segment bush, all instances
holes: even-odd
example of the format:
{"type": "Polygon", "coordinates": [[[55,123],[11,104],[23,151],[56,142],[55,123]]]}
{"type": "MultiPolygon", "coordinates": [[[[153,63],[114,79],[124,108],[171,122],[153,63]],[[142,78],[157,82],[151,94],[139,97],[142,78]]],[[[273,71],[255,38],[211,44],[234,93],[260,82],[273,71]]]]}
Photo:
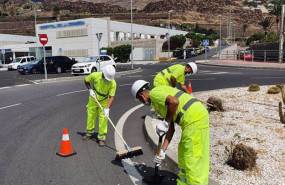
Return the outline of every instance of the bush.
{"type": "Polygon", "coordinates": [[[256,84],[251,84],[248,89],[248,91],[253,92],[261,90],[260,89],[260,87],[256,84]]]}
{"type": "Polygon", "coordinates": [[[126,63],[129,59],[131,51],[131,45],[120,45],[122,46],[118,46],[113,49],[114,58],[115,57],[117,57],[117,60],[115,61],[119,62],[126,63]]]}
{"type": "Polygon", "coordinates": [[[258,33],[259,34],[254,34],[249,37],[246,42],[246,45],[248,45],[252,42],[255,41],[259,41],[265,38],[264,34],[258,33]]]}
{"type": "Polygon", "coordinates": [[[281,92],[281,89],[275,86],[274,87],[270,87],[267,92],[269,94],[277,94],[281,92]]]}

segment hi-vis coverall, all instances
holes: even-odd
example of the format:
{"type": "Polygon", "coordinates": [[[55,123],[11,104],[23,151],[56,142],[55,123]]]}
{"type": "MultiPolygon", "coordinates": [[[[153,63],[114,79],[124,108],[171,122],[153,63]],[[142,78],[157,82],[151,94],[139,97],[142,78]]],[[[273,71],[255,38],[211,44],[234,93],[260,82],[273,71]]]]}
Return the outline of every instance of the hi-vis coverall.
{"type": "Polygon", "coordinates": [[[178,166],[179,168],[177,184],[179,185],[198,184],[208,184],[209,168],[209,115],[207,109],[197,100],[191,95],[177,89],[167,86],[164,85],[153,88],[150,92],[151,107],[157,111],[161,115],[165,118],[167,113],[167,107],[165,103],[167,96],[171,96],[176,98],[179,100],[179,104],[175,114],[173,118],[173,123],[177,123],[182,129],[182,134],[180,142],[178,148],[178,166]]]}
{"type": "MultiPolygon", "coordinates": [[[[106,108],[109,100],[110,95],[111,96],[115,96],[116,88],[116,82],[117,81],[113,80],[109,82],[104,81],[103,77],[102,76],[102,72],[93,72],[85,78],[85,82],[93,83],[93,89],[96,95],[97,100],[99,101],[103,108],[106,108]]],[[[87,109],[87,120],[86,135],[90,136],[95,133],[94,132],[95,126],[95,122],[97,118],[97,114],[98,115],[99,123],[99,128],[98,139],[101,140],[105,140],[106,138],[108,122],[108,119],[104,117],[104,113],[94,99],[90,96],[89,97],[89,101],[86,107],[87,109]]]]}
{"type": "Polygon", "coordinates": [[[185,73],[184,75],[185,66],[184,66],[180,64],[175,64],[177,65],[173,65],[165,69],[161,72],[156,75],[154,79],[153,86],[156,87],[162,85],[166,85],[172,87],[171,82],[171,76],[175,77],[177,82],[178,83],[183,84],[181,85],[185,84],[185,73]]]}

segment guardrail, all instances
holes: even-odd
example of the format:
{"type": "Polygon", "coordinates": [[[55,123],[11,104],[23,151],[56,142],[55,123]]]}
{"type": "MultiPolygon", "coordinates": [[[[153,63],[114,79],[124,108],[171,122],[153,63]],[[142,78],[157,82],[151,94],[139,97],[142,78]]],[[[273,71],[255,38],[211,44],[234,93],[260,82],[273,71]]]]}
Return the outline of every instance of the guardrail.
{"type": "MultiPolygon", "coordinates": [[[[248,61],[267,62],[278,62],[279,52],[278,50],[246,50],[246,52],[250,52],[250,54],[254,57],[243,57],[242,53],[238,51],[234,50],[227,50],[229,51],[225,51],[217,52],[217,55],[216,55],[218,59],[224,59],[241,60],[248,61]]],[[[283,64],[285,61],[285,50],[283,53],[283,64]]],[[[243,51],[245,50],[240,50],[243,51]]]]}

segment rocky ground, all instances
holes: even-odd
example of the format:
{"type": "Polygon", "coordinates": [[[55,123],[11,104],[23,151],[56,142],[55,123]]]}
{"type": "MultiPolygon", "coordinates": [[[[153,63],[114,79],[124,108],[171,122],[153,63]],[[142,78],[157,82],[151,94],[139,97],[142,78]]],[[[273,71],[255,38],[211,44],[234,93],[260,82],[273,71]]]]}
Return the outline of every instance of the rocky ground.
{"type": "MultiPolygon", "coordinates": [[[[281,184],[285,184],[285,132],[284,124],[281,124],[278,112],[278,102],[282,101],[280,93],[275,95],[267,94],[268,86],[262,86],[260,91],[256,92],[250,92],[245,88],[226,89],[204,92],[196,93],[192,94],[198,99],[205,101],[212,96],[217,97],[222,99],[225,112],[210,112],[210,177],[221,184],[281,184]],[[225,146],[230,147],[231,140],[235,143],[242,143],[253,148],[257,153],[257,165],[251,170],[239,171],[225,164],[228,156],[225,152],[225,146]]],[[[176,131],[171,144],[168,149],[171,150],[177,154],[177,148],[181,134],[181,129],[176,125],[176,131]]],[[[153,127],[155,127],[159,120],[153,119],[153,127]]],[[[283,107],[283,112],[285,111],[283,107]]]]}

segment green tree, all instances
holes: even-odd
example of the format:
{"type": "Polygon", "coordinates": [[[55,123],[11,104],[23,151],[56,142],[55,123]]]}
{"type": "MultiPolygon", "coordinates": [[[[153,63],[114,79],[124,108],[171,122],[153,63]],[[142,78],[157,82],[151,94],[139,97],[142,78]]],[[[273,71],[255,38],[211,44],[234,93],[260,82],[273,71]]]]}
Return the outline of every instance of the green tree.
{"type": "Polygon", "coordinates": [[[256,34],[254,34],[249,37],[246,42],[246,45],[252,44],[250,43],[254,41],[259,41],[265,38],[264,34],[258,33],[256,34]]]}
{"type": "Polygon", "coordinates": [[[266,17],[264,20],[258,23],[262,28],[264,30],[264,34],[266,38],[267,36],[268,31],[272,26],[273,22],[272,21],[272,17],[266,17]]]}
{"type": "Polygon", "coordinates": [[[279,32],[279,25],[281,14],[282,7],[282,3],[280,2],[276,2],[278,3],[274,4],[273,10],[268,13],[274,16],[275,16],[275,20],[277,29],[276,28],[278,34],[279,32]]]}
{"type": "Polygon", "coordinates": [[[60,11],[58,7],[53,7],[52,10],[52,15],[53,17],[57,17],[57,15],[58,15],[60,11]]]}

